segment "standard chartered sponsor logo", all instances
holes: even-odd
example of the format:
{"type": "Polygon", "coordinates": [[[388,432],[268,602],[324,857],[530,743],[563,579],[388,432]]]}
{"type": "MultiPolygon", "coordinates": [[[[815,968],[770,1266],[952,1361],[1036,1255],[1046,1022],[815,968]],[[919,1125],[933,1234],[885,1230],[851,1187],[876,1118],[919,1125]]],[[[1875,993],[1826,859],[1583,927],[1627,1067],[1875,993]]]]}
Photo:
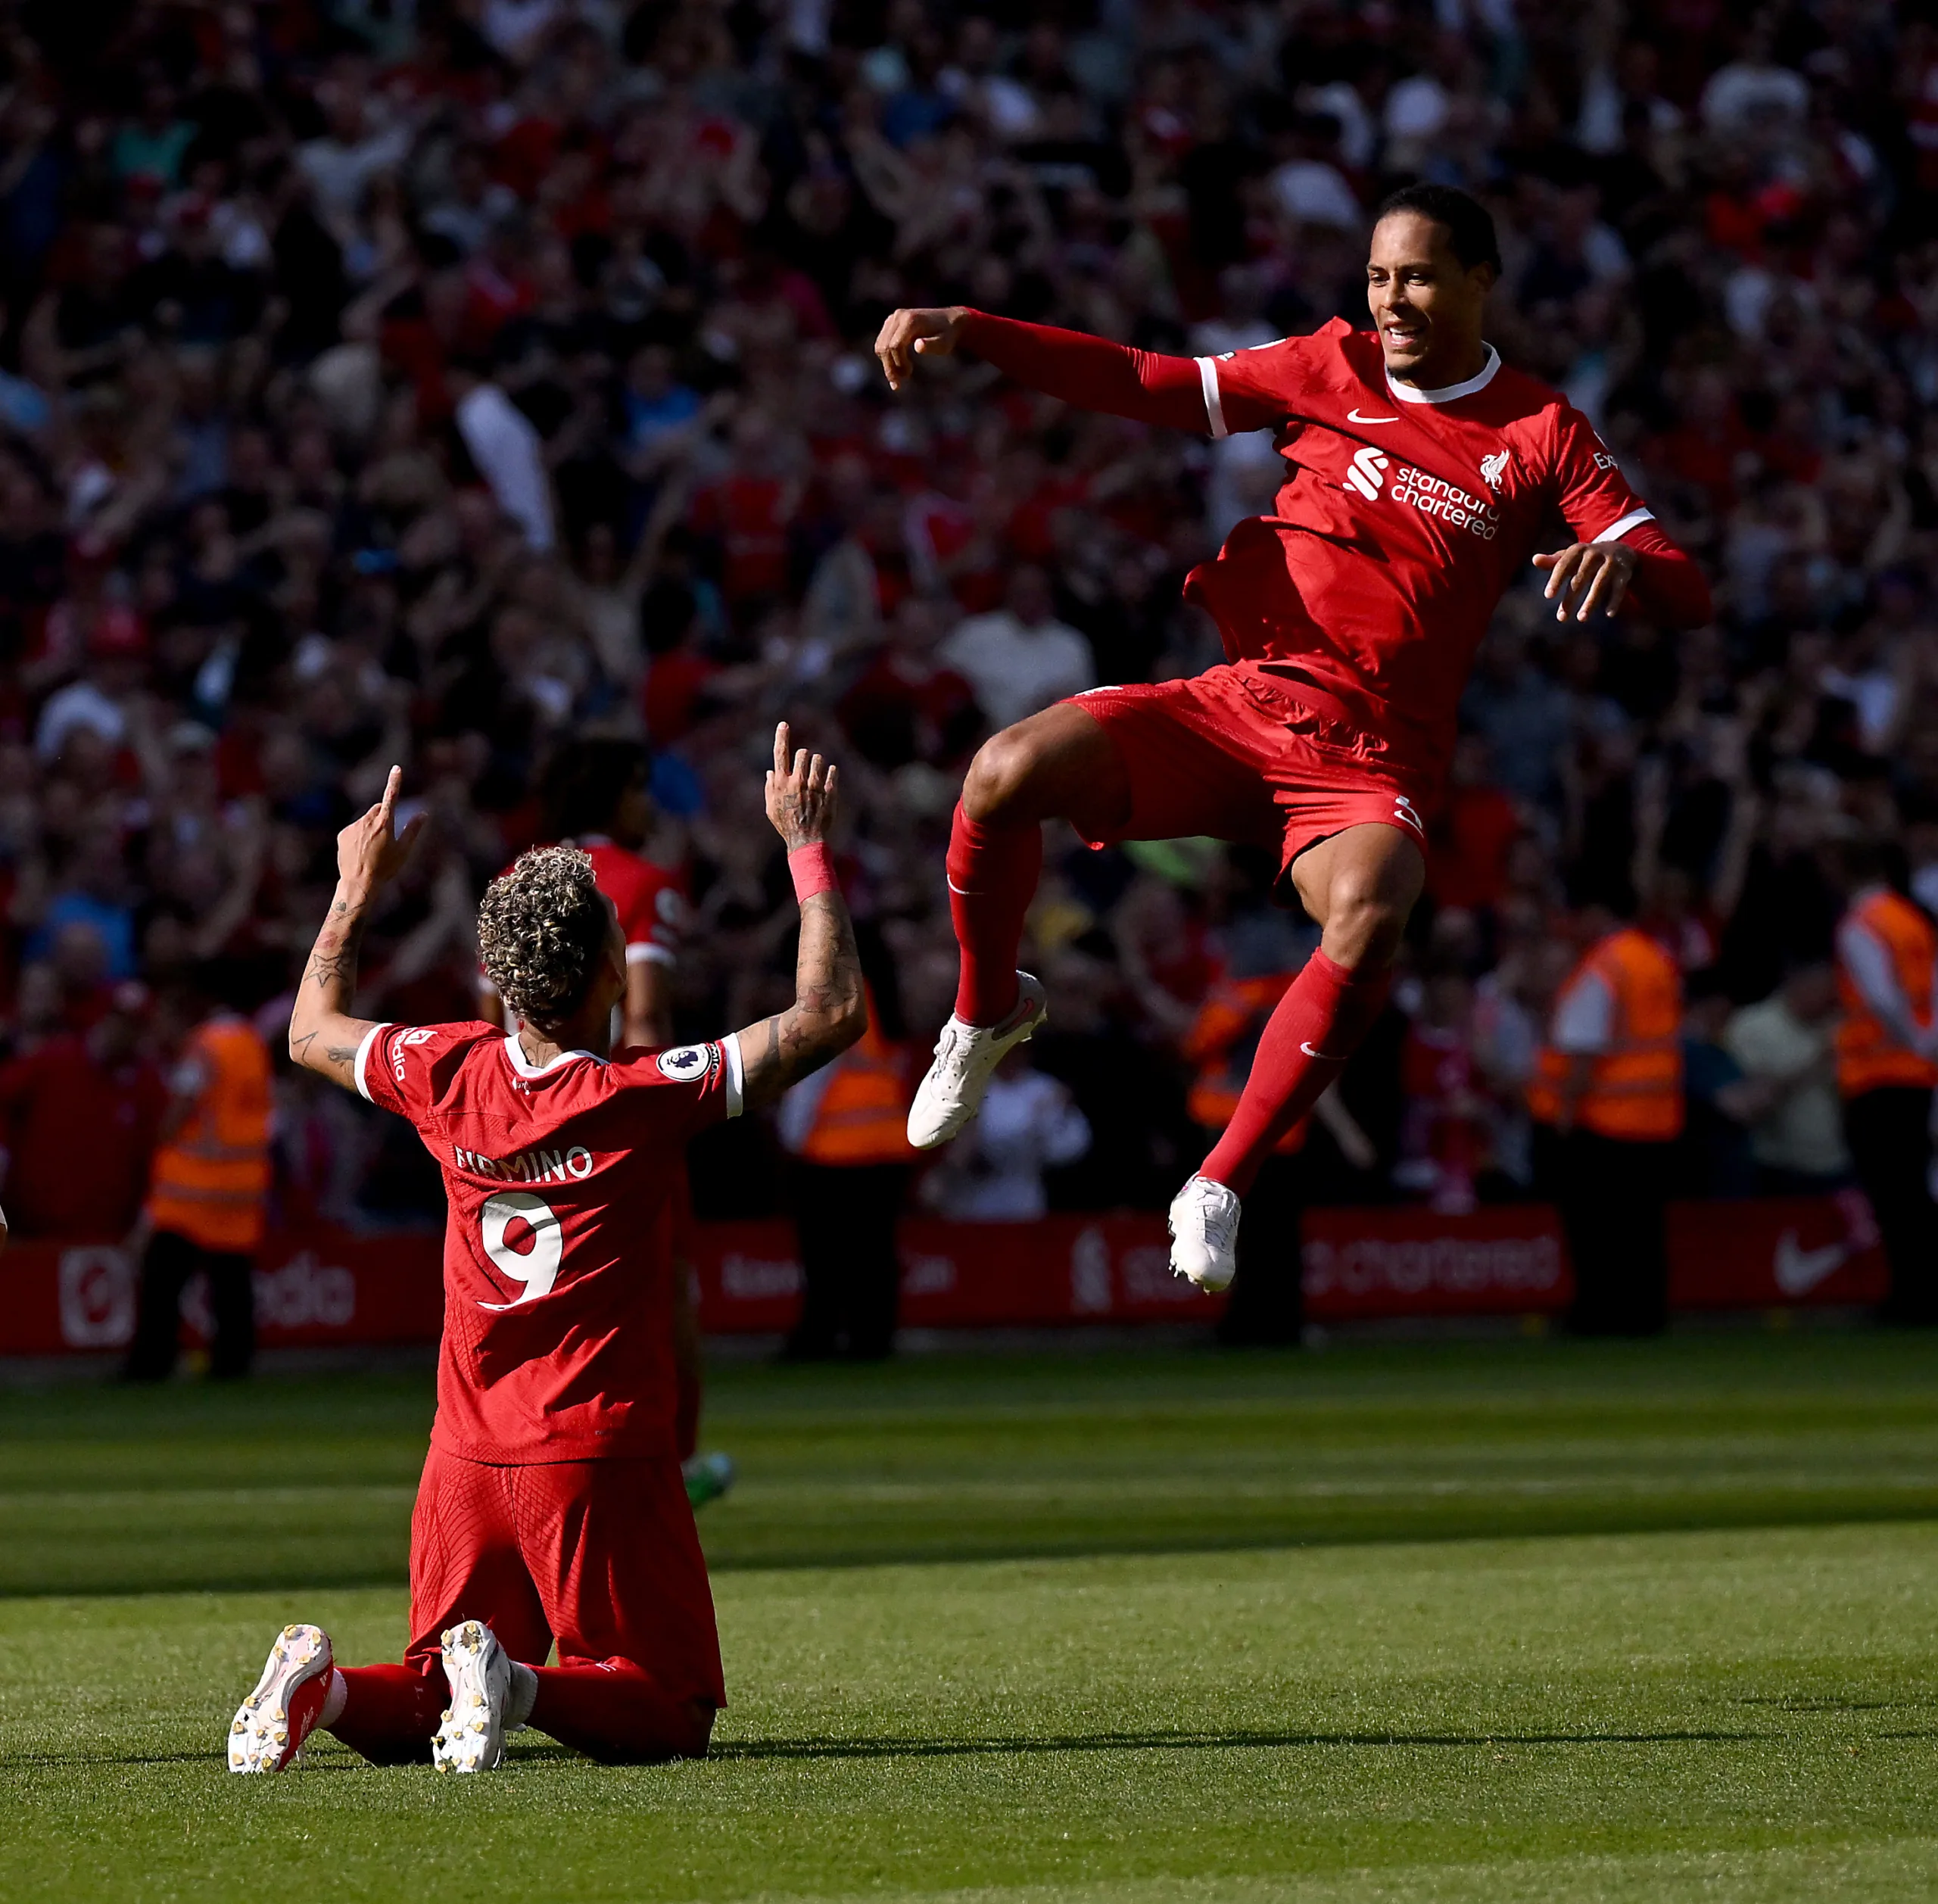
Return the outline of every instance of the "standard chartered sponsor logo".
{"type": "Polygon", "coordinates": [[[1394,478],[1391,491],[1394,499],[1485,539],[1493,539],[1499,531],[1500,516],[1497,506],[1454,484],[1410,465],[1402,465],[1394,478]]]}
{"type": "Polygon", "coordinates": [[[1369,444],[1356,451],[1348,470],[1344,487],[1353,488],[1368,500],[1374,499],[1379,494],[1391,459],[1384,453],[1369,444]]]}
{"type": "Polygon", "coordinates": [[[1371,501],[1385,492],[1394,500],[1487,541],[1498,534],[1500,517],[1496,503],[1410,464],[1393,465],[1391,457],[1369,444],[1355,451],[1341,485],[1371,501]]]}

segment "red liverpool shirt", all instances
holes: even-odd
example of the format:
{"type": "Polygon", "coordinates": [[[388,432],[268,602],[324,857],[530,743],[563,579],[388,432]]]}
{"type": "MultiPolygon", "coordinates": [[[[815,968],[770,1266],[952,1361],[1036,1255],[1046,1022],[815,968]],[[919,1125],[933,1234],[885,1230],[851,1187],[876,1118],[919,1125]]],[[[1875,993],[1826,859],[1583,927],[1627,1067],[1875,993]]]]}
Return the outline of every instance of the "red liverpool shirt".
{"type": "Polygon", "coordinates": [[[1483,369],[1464,382],[1426,391],[1389,379],[1378,336],[1335,319],[1313,335],[1196,360],[1156,356],[1090,337],[969,312],[963,341],[1006,374],[1083,407],[1218,437],[1269,428],[1288,470],[1271,515],[1241,522],[1217,559],[1193,570],[1186,591],[1219,622],[1228,654],[1279,675],[1356,733],[1365,755],[1437,776],[1444,771],[1472,658],[1503,593],[1528,572],[1531,555],[1558,541],[1625,541],[1642,558],[1629,594],[1637,606],[1675,626],[1695,625],[1712,612],[1706,584],[1637,498],[1587,419],[1553,389],[1504,366],[1491,347],[1483,369]]]}
{"type": "Polygon", "coordinates": [[[671,1197],[681,1182],[682,1147],[695,1131],[740,1113],[741,1067],[735,1040],[622,1053],[609,1061],[577,1051],[534,1068],[513,1038],[481,1022],[416,1027],[381,1024],[366,1036],[355,1063],[357,1087],[369,1101],[409,1119],[441,1169],[448,1204],[444,1264],[445,1305],[433,1444],[472,1460],[516,1463],[672,1454],[675,1444],[671,1197]]]}
{"type": "Polygon", "coordinates": [[[597,887],[613,901],[625,935],[628,963],[644,961],[670,965],[675,963],[686,916],[686,902],[679,875],[601,837],[589,835],[572,843],[588,853],[597,887]]]}
{"type": "Polygon", "coordinates": [[[1466,382],[1427,392],[1389,379],[1378,338],[1336,319],[1314,334],[1198,362],[1213,435],[1270,428],[1288,469],[1271,515],[1240,523],[1217,559],[1194,571],[1187,592],[1214,615],[1232,654],[1318,687],[1343,703],[1354,724],[1416,765],[1439,768],[1451,749],[1457,704],[1477,647],[1502,596],[1563,523],[1574,541],[1616,541],[1653,521],[1587,419],[1556,391],[1489,356],[1485,369],[1466,382]]]}

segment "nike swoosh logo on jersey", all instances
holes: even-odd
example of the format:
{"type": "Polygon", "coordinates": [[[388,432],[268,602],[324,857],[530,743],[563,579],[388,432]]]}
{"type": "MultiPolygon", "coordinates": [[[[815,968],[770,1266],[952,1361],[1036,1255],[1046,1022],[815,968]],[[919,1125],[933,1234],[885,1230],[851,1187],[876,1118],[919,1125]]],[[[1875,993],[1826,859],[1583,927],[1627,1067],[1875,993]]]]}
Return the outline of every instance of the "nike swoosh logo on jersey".
{"type": "Polygon", "coordinates": [[[1379,424],[1394,422],[1400,419],[1397,415],[1382,416],[1363,415],[1355,407],[1348,412],[1348,421],[1360,424],[1379,424]]]}
{"type": "Polygon", "coordinates": [[[1333,1055],[1323,1053],[1310,1043],[1301,1041],[1301,1047],[1302,1052],[1313,1058],[1326,1061],[1344,1062],[1344,1058],[1333,1055]]]}

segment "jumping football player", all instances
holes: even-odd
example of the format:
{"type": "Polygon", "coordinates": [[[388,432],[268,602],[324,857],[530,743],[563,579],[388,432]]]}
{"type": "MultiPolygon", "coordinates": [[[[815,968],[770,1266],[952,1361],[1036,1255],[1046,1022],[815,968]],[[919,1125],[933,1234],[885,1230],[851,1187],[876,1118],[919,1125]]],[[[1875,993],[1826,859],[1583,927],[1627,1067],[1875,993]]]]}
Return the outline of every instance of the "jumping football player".
{"type": "Polygon", "coordinates": [[[1041,821],[1061,818],[1092,843],[1201,834],[1269,846],[1323,939],[1267,1024],[1235,1116],[1170,1208],[1173,1269],[1210,1290],[1232,1279],[1242,1198],[1276,1142],[1339,1074],[1387,999],[1391,962],[1423,882],[1425,828],[1440,795],[1471,659],[1499,600],[1532,559],[1560,621],[1613,612],[1627,596],[1667,626],[1699,626],[1712,612],[1707,584],[1634,494],[1588,422],[1555,391],[1505,366],[1482,335],[1487,297],[1501,269],[1491,217],[1463,192],[1425,185],[1397,192],[1379,209],[1366,271],[1374,335],[1335,318],[1315,333],[1217,357],[1173,358],[961,307],[896,310],[882,326],[875,350],[893,389],[911,376],[914,357],[967,348],[1016,381],[1083,407],[1212,435],[1271,428],[1288,469],[1272,516],[1242,522],[1185,590],[1220,625],[1229,660],[1196,678],[1101,688],[1058,704],[993,736],[974,759],[955,817],[946,872],[961,961],[958,995],[908,1119],[911,1142],[927,1149],[952,1138],[974,1115],[994,1065],[1043,1021],[1042,988],[1014,963],[1042,859],[1041,821]],[[1549,553],[1535,553],[1556,517],[1575,539],[1549,553]]]}
{"type": "Polygon", "coordinates": [[[448,1201],[438,1407],[412,1523],[410,1641],[402,1663],[338,1669],[326,1634],[309,1624],[285,1627],[230,1728],[227,1762],[238,1773],[282,1771],[319,1725],[378,1763],[425,1759],[458,1773],[496,1766],[506,1731],[527,1723],[596,1758],[621,1762],[703,1754],[724,1697],[710,1590],[674,1446],[674,1289],[664,1211],[685,1139],[699,1128],[775,1098],[862,1034],[866,1005],[851,925],[824,843],[834,810],[836,770],[791,750],[787,727],[777,728],[766,809],[787,845],[802,912],[795,1004],[787,1011],[719,1042],[611,1055],[611,1017],[628,982],[622,930],[583,852],[536,848],[491,884],[480,908],[479,937],[486,970],[519,1023],[511,1036],[481,1021],[410,1028],[351,1017],[359,944],[375,893],[405,863],[421,822],[394,836],[395,769],[380,803],[338,836],[338,887],[299,989],[289,1032],[292,1059],[410,1120],[441,1166],[448,1201]]]}

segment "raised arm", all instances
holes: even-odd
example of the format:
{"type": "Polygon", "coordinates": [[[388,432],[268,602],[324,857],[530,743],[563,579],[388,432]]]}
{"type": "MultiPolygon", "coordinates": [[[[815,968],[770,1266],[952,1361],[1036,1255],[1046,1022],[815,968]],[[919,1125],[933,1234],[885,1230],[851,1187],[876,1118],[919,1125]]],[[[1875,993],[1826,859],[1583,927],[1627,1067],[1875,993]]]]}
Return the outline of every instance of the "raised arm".
{"type": "Polygon", "coordinates": [[[776,728],[774,767],[766,777],[767,815],[787,847],[801,912],[795,1002],[789,1009],[738,1033],[744,1102],[749,1108],[773,1102],[798,1080],[819,1068],[858,1039],[866,1027],[867,1005],[852,924],[833,875],[826,843],[834,818],[837,769],[803,750],[791,755],[790,728],[784,721],[776,728]]]}
{"type": "Polygon", "coordinates": [[[400,839],[394,833],[394,809],[401,780],[401,768],[391,768],[381,802],[341,831],[337,842],[339,877],[330,908],[298,989],[289,1029],[288,1048],[291,1060],[354,1090],[356,1055],[373,1024],[348,1015],[357,983],[357,962],[361,940],[375,895],[406,864],[425,822],[422,814],[413,820],[400,839]]]}
{"type": "Polygon", "coordinates": [[[1219,434],[1207,406],[1206,371],[1199,360],[1151,354],[1080,332],[1005,319],[963,307],[898,310],[890,314],[879,333],[874,350],[892,389],[899,391],[912,374],[914,355],[947,356],[959,347],[967,347],[1013,380],[1085,409],[1201,434],[1219,434]]]}

